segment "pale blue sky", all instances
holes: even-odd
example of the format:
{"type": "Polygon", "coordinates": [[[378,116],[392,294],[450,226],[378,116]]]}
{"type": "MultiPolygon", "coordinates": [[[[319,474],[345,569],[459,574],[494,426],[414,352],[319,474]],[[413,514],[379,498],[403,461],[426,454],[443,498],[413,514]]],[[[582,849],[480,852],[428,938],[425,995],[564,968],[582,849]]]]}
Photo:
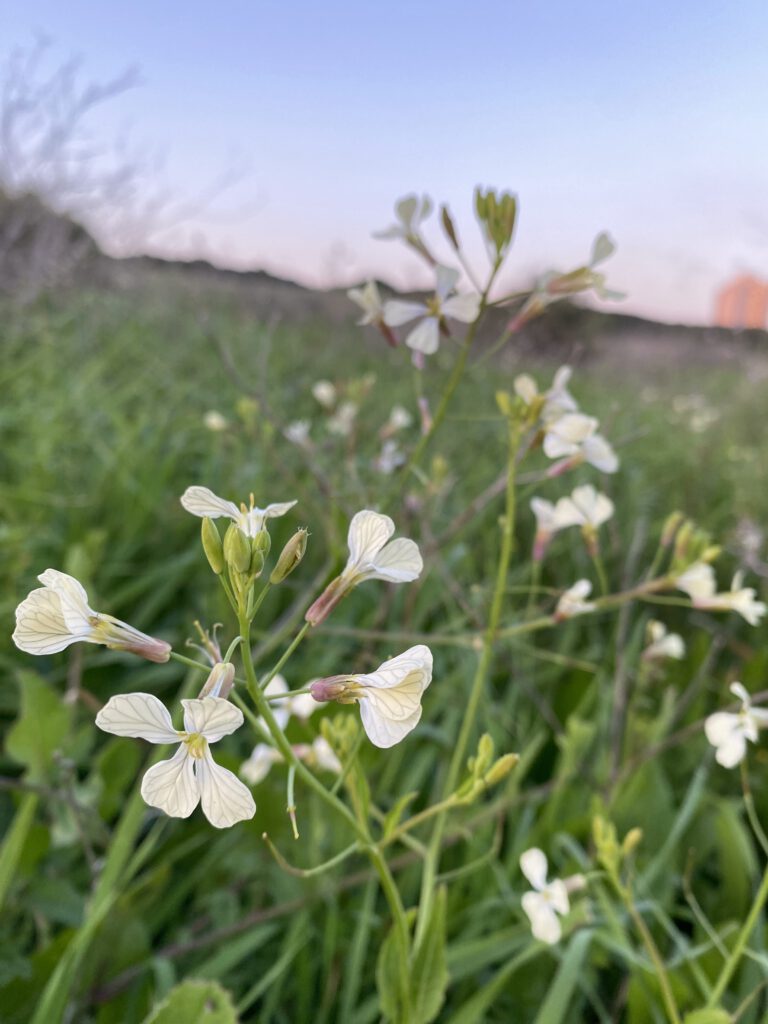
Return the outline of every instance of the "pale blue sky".
{"type": "Polygon", "coordinates": [[[620,247],[610,267],[610,282],[629,294],[622,308],[664,318],[708,322],[715,286],[738,269],[768,273],[768,137],[764,104],[768,91],[768,5],[761,0],[739,2],[529,2],[355,3],[329,2],[115,3],[48,0],[0,0],[0,52],[29,43],[36,29],[56,40],[55,54],[80,53],[92,77],[110,76],[131,63],[141,68],[143,84],[99,112],[92,129],[103,139],[123,135],[163,158],[162,179],[175,192],[192,196],[235,167],[240,179],[207,213],[154,240],[154,249],[206,256],[223,265],[256,266],[315,284],[348,282],[372,273],[403,284],[419,278],[419,265],[393,243],[372,240],[369,232],[390,222],[393,199],[415,189],[449,201],[467,239],[474,236],[469,199],[477,181],[511,188],[520,195],[519,231],[508,278],[520,282],[552,264],[566,268],[585,257],[595,233],[607,227],[620,247]]]}

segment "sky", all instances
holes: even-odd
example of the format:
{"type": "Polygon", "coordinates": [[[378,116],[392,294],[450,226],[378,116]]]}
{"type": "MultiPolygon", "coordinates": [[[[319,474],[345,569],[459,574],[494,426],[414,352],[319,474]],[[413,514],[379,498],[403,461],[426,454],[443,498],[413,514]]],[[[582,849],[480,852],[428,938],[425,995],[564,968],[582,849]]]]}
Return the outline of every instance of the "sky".
{"type": "MultiPolygon", "coordinates": [[[[768,5],[763,0],[606,2],[488,0],[428,2],[302,2],[134,0],[129,4],[51,0],[0,0],[0,56],[33,43],[36,32],[51,38],[50,67],[73,54],[81,56],[84,79],[103,80],[136,66],[141,82],[92,113],[87,129],[101,145],[117,144],[146,163],[139,200],[161,199],[161,228],[130,241],[131,248],[187,258],[201,256],[225,267],[260,268],[316,286],[349,284],[373,275],[402,287],[428,284],[428,270],[395,242],[372,239],[371,232],[391,224],[394,199],[411,191],[449,203],[471,259],[481,268],[485,257],[472,214],[472,192],[476,183],[510,189],[520,197],[516,240],[502,284],[521,287],[552,266],[566,270],[585,261],[596,233],[607,229],[619,247],[607,267],[609,284],[627,296],[612,308],[669,321],[710,323],[716,289],[732,275],[747,271],[768,277],[768,136],[764,103],[768,90],[768,5]]],[[[114,250],[128,243],[104,229],[103,240],[114,250]]],[[[436,223],[426,233],[439,240],[436,223]]]]}

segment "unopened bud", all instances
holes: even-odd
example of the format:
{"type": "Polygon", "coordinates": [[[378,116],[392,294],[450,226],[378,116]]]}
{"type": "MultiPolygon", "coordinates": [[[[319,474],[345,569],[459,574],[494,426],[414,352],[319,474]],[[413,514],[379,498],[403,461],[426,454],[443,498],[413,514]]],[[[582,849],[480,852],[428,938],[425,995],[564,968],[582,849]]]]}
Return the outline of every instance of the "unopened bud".
{"type": "Polygon", "coordinates": [[[626,834],[621,845],[621,854],[626,857],[633,853],[642,840],[643,836],[641,828],[635,827],[626,834]]]}
{"type": "Polygon", "coordinates": [[[495,393],[495,398],[497,406],[502,415],[509,417],[513,412],[513,400],[511,395],[506,391],[500,390],[495,393]]]}
{"type": "Polygon", "coordinates": [[[675,511],[668,516],[663,526],[660,542],[662,547],[667,548],[671,545],[677,532],[685,520],[684,514],[679,511],[675,511]]]}
{"type": "Polygon", "coordinates": [[[255,577],[259,576],[263,570],[265,562],[264,554],[260,551],[256,550],[252,551],[249,570],[251,575],[255,577]]]}
{"type": "Polygon", "coordinates": [[[320,596],[313,603],[305,614],[305,620],[314,626],[324,621],[330,613],[349,590],[348,582],[340,576],[331,581],[320,596]]]}
{"type": "Polygon", "coordinates": [[[476,756],[469,761],[469,769],[476,778],[482,778],[486,773],[490,765],[494,755],[494,744],[490,734],[484,733],[479,740],[477,752],[476,756]]]}
{"type": "Polygon", "coordinates": [[[268,555],[271,548],[271,538],[267,529],[261,529],[252,540],[252,547],[253,551],[260,551],[265,557],[268,555]]]}
{"type": "Polygon", "coordinates": [[[240,573],[246,573],[250,570],[251,556],[251,547],[248,539],[237,526],[231,524],[225,534],[223,545],[223,552],[225,560],[230,569],[240,573]]]}
{"type": "Polygon", "coordinates": [[[441,210],[441,220],[444,231],[454,249],[458,252],[460,247],[454,224],[449,211],[446,205],[442,205],[441,210]]]}
{"type": "Polygon", "coordinates": [[[486,785],[491,786],[500,782],[509,774],[519,761],[519,755],[510,753],[503,755],[497,759],[485,776],[485,780],[486,785]]]}
{"type": "Polygon", "coordinates": [[[694,524],[690,521],[686,521],[680,527],[675,536],[674,557],[676,561],[682,561],[686,560],[690,543],[692,539],[694,531],[694,524]]]}
{"type": "Polygon", "coordinates": [[[216,526],[210,518],[205,517],[202,521],[201,530],[201,537],[203,549],[209,564],[215,574],[219,575],[223,572],[225,565],[224,553],[220,535],[216,526]]]}
{"type": "Polygon", "coordinates": [[[285,545],[270,576],[270,583],[279,584],[299,565],[306,551],[308,531],[300,527],[285,545]]]}
{"type": "Polygon", "coordinates": [[[220,662],[214,665],[199,695],[199,699],[208,696],[226,699],[232,688],[234,683],[235,669],[231,663],[224,663],[220,662]]]}
{"type": "Polygon", "coordinates": [[[707,563],[715,561],[721,553],[722,549],[720,545],[710,545],[704,549],[699,558],[700,561],[707,563]]]}
{"type": "Polygon", "coordinates": [[[348,696],[351,686],[350,677],[340,676],[335,676],[315,680],[310,684],[309,691],[314,700],[321,703],[333,701],[338,701],[342,703],[350,703],[354,698],[348,696]]]}

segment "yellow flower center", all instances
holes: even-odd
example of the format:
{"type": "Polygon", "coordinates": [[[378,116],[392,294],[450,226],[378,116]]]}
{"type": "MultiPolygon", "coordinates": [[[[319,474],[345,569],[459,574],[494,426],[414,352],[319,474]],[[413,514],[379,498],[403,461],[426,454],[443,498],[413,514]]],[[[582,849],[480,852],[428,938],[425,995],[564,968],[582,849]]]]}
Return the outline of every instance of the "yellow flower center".
{"type": "Polygon", "coordinates": [[[201,733],[186,734],[184,741],[187,745],[190,756],[197,758],[204,758],[207,749],[208,741],[201,733]]]}

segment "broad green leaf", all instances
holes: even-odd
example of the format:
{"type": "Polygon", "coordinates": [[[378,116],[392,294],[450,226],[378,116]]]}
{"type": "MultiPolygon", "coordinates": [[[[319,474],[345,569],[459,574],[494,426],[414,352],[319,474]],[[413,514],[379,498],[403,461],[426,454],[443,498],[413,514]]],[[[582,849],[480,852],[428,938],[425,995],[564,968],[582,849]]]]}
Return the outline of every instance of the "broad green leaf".
{"type": "Polygon", "coordinates": [[[181,983],[172,990],[167,997],[145,1020],[144,1024],[237,1024],[238,1020],[234,1006],[228,992],[215,982],[190,980],[181,983]]]}
{"type": "Polygon", "coordinates": [[[10,756],[26,767],[29,779],[35,782],[43,782],[48,778],[55,752],[63,747],[70,727],[72,710],[43,678],[31,671],[21,671],[18,676],[20,692],[20,712],[17,720],[7,734],[6,749],[10,756]]]}
{"type": "Polygon", "coordinates": [[[23,795],[20,802],[12,823],[0,845],[0,907],[1,909],[14,876],[28,835],[33,822],[39,798],[37,794],[29,792],[23,795]]]}
{"type": "Polygon", "coordinates": [[[376,980],[381,1012],[385,1019],[391,1021],[399,1021],[402,1016],[402,991],[398,959],[396,929],[391,927],[380,948],[376,969],[376,980]]]}
{"type": "Polygon", "coordinates": [[[446,886],[441,886],[437,891],[428,923],[422,940],[414,957],[411,969],[411,999],[414,1024],[428,1024],[436,1019],[444,1000],[449,978],[446,961],[446,886]]]}

